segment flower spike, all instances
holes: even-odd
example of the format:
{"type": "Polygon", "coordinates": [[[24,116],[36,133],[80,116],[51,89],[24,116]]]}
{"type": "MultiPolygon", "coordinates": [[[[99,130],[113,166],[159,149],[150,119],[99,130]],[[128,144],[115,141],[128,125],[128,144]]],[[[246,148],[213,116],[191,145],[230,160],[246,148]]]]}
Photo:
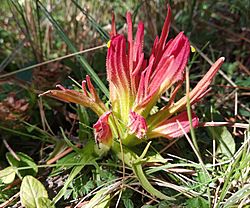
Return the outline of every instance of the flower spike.
{"type": "MultiPolygon", "coordinates": [[[[184,80],[185,68],[187,64],[191,49],[189,41],[184,32],[180,32],[176,37],[166,42],[169,33],[171,17],[171,10],[169,6],[160,37],[156,37],[149,58],[146,58],[143,51],[144,33],[144,24],[139,21],[135,37],[133,37],[133,27],[131,13],[126,12],[127,30],[127,36],[117,33],[114,14],[112,12],[112,20],[110,36],[110,40],[107,44],[107,54],[106,61],[107,79],[109,83],[110,97],[110,103],[113,117],[109,118],[111,112],[100,99],[88,75],[82,83],[82,92],[66,89],[63,86],[59,85],[60,90],[51,90],[44,93],[63,101],[76,103],[91,108],[99,117],[98,121],[94,124],[94,132],[96,143],[100,146],[102,145],[108,149],[114,145],[112,141],[114,137],[119,137],[124,145],[132,146],[141,143],[143,138],[147,139],[161,137],[171,139],[184,135],[178,124],[179,121],[185,132],[190,132],[190,126],[186,110],[187,98],[186,96],[176,101],[176,95],[183,84],[184,80]],[[171,89],[169,102],[157,112],[154,111],[157,102],[167,90],[171,89]]],[[[224,58],[220,58],[215,62],[207,73],[198,83],[189,94],[190,103],[192,105],[199,101],[207,92],[213,78],[223,63],[224,58]]],[[[198,117],[192,112],[192,117],[193,127],[198,127],[198,117]]]]}

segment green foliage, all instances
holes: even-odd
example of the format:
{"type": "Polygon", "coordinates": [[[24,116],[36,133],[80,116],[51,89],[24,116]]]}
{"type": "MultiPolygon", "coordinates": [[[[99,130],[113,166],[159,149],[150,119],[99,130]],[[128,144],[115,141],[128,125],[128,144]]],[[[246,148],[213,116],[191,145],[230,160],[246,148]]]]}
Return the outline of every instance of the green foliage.
{"type": "MultiPolygon", "coordinates": [[[[40,5],[41,10],[53,25],[61,37],[65,42],[69,48],[72,52],[77,52],[77,50],[73,44],[64,32],[61,27],[58,23],[53,17],[47,10],[44,6],[40,1],[38,1],[39,7],[40,5]]],[[[107,97],[109,93],[106,87],[95,72],[88,63],[86,59],[81,56],[77,56],[78,59],[81,64],[85,69],[91,76],[96,83],[107,97]]]]}
{"type": "Polygon", "coordinates": [[[96,207],[97,208],[108,208],[110,203],[110,194],[108,194],[108,191],[104,188],[96,192],[95,196],[92,198],[86,206],[86,208],[96,207]]]}
{"type": "Polygon", "coordinates": [[[93,141],[89,142],[81,153],[80,158],[77,162],[81,165],[77,166],[74,166],[70,173],[70,174],[65,182],[63,187],[53,199],[53,204],[57,203],[65,194],[69,185],[80,172],[86,165],[94,165],[95,167],[95,162],[98,157],[95,155],[94,154],[94,142],[93,141]]]}
{"type": "Polygon", "coordinates": [[[80,158],[80,155],[75,152],[73,152],[69,154],[57,161],[57,166],[55,166],[50,174],[51,177],[58,175],[59,175],[64,172],[64,171],[69,169],[75,166],[78,162],[80,158]]]}
{"type": "Polygon", "coordinates": [[[52,205],[52,201],[49,199],[45,197],[39,197],[38,200],[38,206],[36,207],[43,208],[54,208],[56,207],[52,205]]]}
{"type": "Polygon", "coordinates": [[[224,207],[229,207],[234,205],[234,206],[236,205],[237,207],[237,203],[243,198],[245,198],[249,197],[250,193],[250,185],[248,184],[246,185],[245,185],[233,195],[229,198],[227,200],[225,204],[224,203],[224,207]]]}
{"type": "Polygon", "coordinates": [[[210,207],[208,201],[200,197],[198,197],[196,198],[188,199],[186,205],[187,208],[197,208],[195,207],[204,208],[208,208],[210,207]]]}
{"type": "Polygon", "coordinates": [[[215,152],[219,155],[220,154],[227,159],[230,159],[233,155],[235,152],[235,144],[234,139],[231,134],[227,129],[226,127],[216,127],[211,130],[211,128],[208,129],[214,133],[212,133],[218,141],[217,152],[215,152]]]}
{"type": "Polygon", "coordinates": [[[67,194],[65,196],[64,194],[64,199],[66,199],[70,197],[71,196],[75,199],[82,197],[90,193],[95,187],[95,182],[93,180],[89,180],[89,175],[87,175],[85,171],[85,175],[78,177],[72,181],[72,182],[69,186],[67,190],[67,194]]]}
{"type": "Polygon", "coordinates": [[[134,208],[135,206],[132,200],[131,200],[133,196],[133,191],[129,189],[125,189],[127,190],[123,191],[122,196],[123,197],[121,197],[125,208],[134,208]]]}

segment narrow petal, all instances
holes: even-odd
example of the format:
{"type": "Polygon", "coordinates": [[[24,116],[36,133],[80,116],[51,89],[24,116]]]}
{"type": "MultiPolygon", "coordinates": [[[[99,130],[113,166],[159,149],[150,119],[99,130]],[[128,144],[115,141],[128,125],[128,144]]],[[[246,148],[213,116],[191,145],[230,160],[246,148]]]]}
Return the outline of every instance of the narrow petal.
{"type": "Polygon", "coordinates": [[[116,31],[115,16],[113,12],[112,13],[112,18],[111,29],[110,36],[111,38],[115,36],[116,36],[117,32],[116,31]]]}
{"type": "Polygon", "coordinates": [[[144,64],[145,62],[143,50],[144,29],[144,24],[141,22],[139,22],[137,29],[135,40],[133,43],[133,53],[131,53],[129,59],[132,59],[133,67],[131,71],[130,72],[131,86],[133,97],[136,97],[136,95],[139,84],[140,77],[142,72],[145,68],[144,64]]]}
{"type": "MultiPolygon", "coordinates": [[[[148,138],[164,137],[170,139],[172,139],[178,137],[183,136],[183,132],[178,123],[179,122],[187,134],[190,130],[190,124],[188,118],[187,112],[186,111],[181,113],[180,114],[169,119],[167,119],[158,125],[153,129],[148,131],[148,138]]],[[[193,112],[192,114],[192,124],[194,128],[198,126],[198,118],[193,112]]]]}
{"type": "Polygon", "coordinates": [[[99,98],[95,89],[90,79],[89,75],[87,75],[86,78],[87,85],[91,95],[96,103],[96,101],[99,101],[99,98]]]}
{"type": "Polygon", "coordinates": [[[162,56],[162,52],[163,52],[166,40],[168,36],[170,26],[171,16],[171,10],[169,4],[168,6],[168,10],[166,18],[163,26],[161,35],[159,41],[157,45],[156,53],[155,56],[158,63],[160,56],[162,56]]]}
{"type": "MultiPolygon", "coordinates": [[[[205,75],[198,83],[193,90],[189,93],[189,97],[191,104],[193,104],[199,101],[202,97],[206,95],[207,93],[208,88],[212,81],[214,77],[220,68],[223,63],[225,58],[223,57],[221,57],[213,64],[209,70],[205,75]]],[[[174,109],[178,110],[182,110],[186,105],[186,97],[182,97],[178,102],[177,101],[173,107],[174,109]]]]}
{"type": "Polygon", "coordinates": [[[129,91],[129,74],[127,58],[126,51],[126,40],[124,36],[122,35],[118,35],[111,39],[110,47],[108,48],[107,61],[106,60],[107,69],[108,81],[113,83],[117,88],[129,91]]]}
{"type": "Polygon", "coordinates": [[[157,49],[157,46],[159,41],[159,37],[157,35],[156,38],[155,38],[151,52],[150,59],[149,61],[151,61],[152,58],[155,58],[156,53],[157,49]]]}
{"type": "Polygon", "coordinates": [[[172,56],[166,59],[161,63],[161,67],[158,71],[158,73],[154,76],[156,77],[151,78],[150,75],[152,68],[153,62],[145,69],[145,75],[142,75],[141,79],[140,86],[143,85],[144,92],[142,94],[141,91],[142,88],[139,88],[135,105],[133,109],[141,113],[144,111],[145,115],[143,114],[145,116],[149,113],[151,109],[155,104],[159,98],[160,98],[161,94],[160,92],[162,88],[162,84],[164,83],[167,78],[167,76],[168,68],[172,68],[174,61],[174,57],[172,56]]]}
{"type": "Polygon", "coordinates": [[[134,66],[138,63],[139,60],[142,53],[143,46],[144,32],[144,24],[141,22],[139,22],[137,29],[136,35],[133,47],[133,62],[135,63],[134,66]]]}
{"type": "Polygon", "coordinates": [[[139,86],[139,82],[141,77],[141,73],[143,70],[144,54],[142,53],[138,62],[135,69],[134,70],[131,75],[131,88],[134,96],[135,94],[136,96],[137,92],[139,86]]]}
{"type": "MultiPolygon", "coordinates": [[[[176,38],[167,43],[161,57],[158,56],[158,61],[152,57],[151,57],[149,65],[151,67],[147,67],[143,73],[145,73],[144,82],[144,87],[145,93],[144,91],[142,100],[142,95],[138,96],[137,94],[137,98],[140,96],[140,104],[136,98],[136,106],[133,109],[141,113],[143,110],[145,113],[149,113],[151,108],[153,107],[162,94],[172,86],[176,82],[183,79],[184,70],[188,60],[190,48],[190,45],[187,37],[181,31],[176,38]]],[[[142,80],[143,75],[141,75],[142,80]]],[[[139,89],[138,92],[141,93],[139,89]]]]}
{"type": "Polygon", "coordinates": [[[107,66],[107,72],[109,84],[110,92],[110,100],[112,104],[112,108],[115,115],[116,115],[126,123],[128,118],[129,111],[131,107],[133,102],[131,84],[129,67],[128,66],[128,56],[126,53],[126,38],[122,35],[117,35],[111,39],[110,47],[108,49],[106,64],[107,66]]]}
{"type": "Polygon", "coordinates": [[[223,63],[225,59],[224,57],[221,57],[213,64],[209,70],[205,75],[198,83],[195,87],[190,93],[190,95],[191,103],[195,103],[195,102],[203,97],[206,93],[207,89],[211,83],[214,77],[220,68],[223,63]]]}
{"type": "Polygon", "coordinates": [[[129,12],[127,12],[126,17],[127,21],[128,33],[127,31],[128,35],[128,39],[127,37],[128,43],[128,55],[129,65],[129,69],[130,73],[132,73],[133,67],[133,37],[132,24],[131,13],[129,12]]]}
{"type": "Polygon", "coordinates": [[[179,81],[178,82],[173,91],[173,93],[172,91],[167,105],[167,107],[168,107],[172,106],[174,103],[174,101],[179,90],[182,86],[185,79],[184,78],[184,77],[179,81]]]}
{"type": "Polygon", "coordinates": [[[173,56],[175,57],[174,68],[173,66],[172,70],[168,71],[168,76],[171,81],[172,84],[176,82],[177,81],[182,79],[182,75],[185,67],[188,61],[189,56],[190,52],[190,44],[188,38],[183,34],[185,33],[181,32],[176,36],[176,38],[171,41],[171,43],[166,45],[166,48],[163,56],[173,56]]]}

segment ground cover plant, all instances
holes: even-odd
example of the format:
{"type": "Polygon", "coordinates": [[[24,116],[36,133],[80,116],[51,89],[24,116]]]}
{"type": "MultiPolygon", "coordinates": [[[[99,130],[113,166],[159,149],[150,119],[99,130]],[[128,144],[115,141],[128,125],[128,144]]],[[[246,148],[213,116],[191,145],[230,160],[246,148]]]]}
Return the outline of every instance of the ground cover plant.
{"type": "Polygon", "coordinates": [[[245,8],[249,1],[192,1],[188,3],[184,1],[129,1],[125,3],[121,1],[106,2],[92,1],[22,1],[6,0],[3,5],[0,36],[2,43],[0,73],[1,84],[0,121],[1,144],[0,183],[0,207],[174,207],[249,207],[250,182],[249,175],[250,166],[249,107],[247,100],[249,88],[249,27],[249,11],[245,8]]]}

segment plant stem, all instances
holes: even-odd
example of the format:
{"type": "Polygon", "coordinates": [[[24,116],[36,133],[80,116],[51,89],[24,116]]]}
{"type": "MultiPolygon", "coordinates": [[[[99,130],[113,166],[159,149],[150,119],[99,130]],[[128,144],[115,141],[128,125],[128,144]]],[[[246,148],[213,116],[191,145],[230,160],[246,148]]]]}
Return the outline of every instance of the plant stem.
{"type": "Polygon", "coordinates": [[[194,131],[194,129],[192,123],[192,119],[191,108],[189,96],[190,87],[189,82],[189,69],[187,66],[186,71],[186,92],[187,112],[190,125],[190,130],[192,141],[196,150],[199,155],[200,155],[200,153],[196,138],[194,131]]]}

